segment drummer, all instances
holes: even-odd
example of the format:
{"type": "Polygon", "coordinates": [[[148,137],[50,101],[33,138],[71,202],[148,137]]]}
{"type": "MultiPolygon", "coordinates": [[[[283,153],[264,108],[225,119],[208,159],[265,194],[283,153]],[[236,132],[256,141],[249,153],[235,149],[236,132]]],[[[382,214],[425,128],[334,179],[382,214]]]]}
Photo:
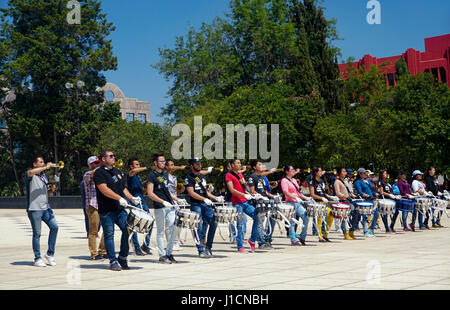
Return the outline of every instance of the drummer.
{"type": "MultiPolygon", "coordinates": [[[[379,180],[377,186],[378,186],[378,190],[382,197],[389,198],[395,200],[396,200],[396,196],[393,193],[393,189],[388,180],[388,175],[387,170],[381,170],[379,176],[379,180]]],[[[396,232],[394,228],[396,220],[399,214],[399,210],[398,212],[397,208],[391,219],[391,223],[389,227],[388,222],[388,215],[382,215],[382,219],[385,226],[386,232],[387,233],[394,233],[396,232]]],[[[404,225],[406,225],[406,216],[405,212],[402,212],[402,217],[404,225]]]]}
{"type": "MultiPolygon", "coordinates": [[[[373,191],[373,187],[371,183],[368,179],[368,172],[363,167],[357,170],[358,174],[357,179],[354,184],[356,191],[362,198],[366,200],[371,201],[379,194],[373,191]]],[[[369,228],[367,228],[367,215],[362,215],[362,220],[364,235],[367,237],[375,237],[374,230],[376,223],[378,219],[378,208],[374,208],[374,213],[371,224],[369,228]]]]}
{"type": "MultiPolygon", "coordinates": [[[[311,197],[317,202],[321,202],[328,203],[329,200],[335,201],[339,200],[337,197],[327,194],[325,187],[325,183],[321,177],[326,173],[321,167],[315,166],[311,168],[312,176],[309,182],[309,188],[311,197]]],[[[331,216],[329,207],[327,210],[327,224],[325,228],[325,232],[322,234],[322,218],[317,219],[317,226],[319,238],[319,242],[331,242],[328,238],[328,231],[330,228],[334,218],[331,216]]]]}
{"type": "MultiPolygon", "coordinates": [[[[336,195],[340,201],[351,205],[352,201],[356,196],[350,192],[348,185],[347,178],[347,170],[341,166],[336,169],[337,173],[337,177],[334,183],[334,187],[336,195]]],[[[344,235],[344,240],[351,240],[356,239],[354,235],[354,228],[353,230],[354,225],[352,224],[348,233],[347,230],[346,223],[343,220],[341,225],[342,231],[344,235]]],[[[352,205],[353,211],[352,209],[353,216],[350,218],[354,221],[358,219],[356,212],[352,205]]]]}
{"type": "MultiPolygon", "coordinates": [[[[270,203],[271,206],[274,207],[274,196],[269,192],[265,186],[264,182],[263,171],[264,173],[262,161],[257,160],[253,160],[251,163],[251,168],[253,169],[253,173],[249,176],[248,183],[249,188],[252,195],[261,195],[266,203],[270,203]]],[[[271,241],[272,243],[272,238],[273,230],[275,223],[274,219],[270,216],[268,219],[268,224],[271,227],[267,227],[267,230],[263,231],[263,238],[264,242],[261,244],[259,244],[259,248],[272,248],[271,241]]],[[[261,229],[264,230],[264,228],[261,229]]]]}
{"type": "MultiPolygon", "coordinates": [[[[412,193],[415,195],[425,195],[426,193],[426,189],[422,179],[423,177],[423,173],[419,170],[415,170],[412,175],[412,179],[413,179],[411,187],[412,189],[412,193]]],[[[414,209],[412,220],[412,227],[414,227],[417,216],[418,214],[419,229],[422,230],[426,229],[423,222],[423,214],[417,210],[417,208],[414,209]]]]}
{"type": "MultiPolygon", "coordinates": [[[[431,192],[434,196],[442,196],[442,194],[439,190],[437,182],[435,178],[435,172],[436,172],[434,167],[429,167],[427,170],[425,178],[426,186],[427,190],[431,192]]],[[[433,211],[432,220],[432,227],[435,228],[439,228],[443,227],[440,223],[440,218],[442,214],[442,210],[441,212],[440,210],[435,218],[434,213],[433,211]]],[[[424,223],[424,227],[428,228],[428,226],[429,214],[427,213],[424,223]]]]}
{"type": "Polygon", "coordinates": [[[224,202],[224,197],[220,196],[217,197],[213,195],[206,189],[207,183],[205,176],[201,172],[202,166],[199,158],[193,158],[189,160],[191,171],[185,178],[185,185],[190,201],[191,207],[190,205],[190,210],[201,215],[201,220],[198,229],[198,236],[200,237],[202,233],[202,224],[206,222],[209,226],[205,250],[203,247],[202,242],[198,242],[197,247],[200,258],[208,258],[213,257],[212,251],[211,251],[217,226],[214,217],[214,205],[213,201],[224,202]]]}
{"type": "Polygon", "coordinates": [[[309,199],[300,192],[300,186],[297,181],[294,177],[297,172],[292,165],[287,164],[284,168],[284,173],[283,177],[281,181],[281,188],[286,199],[286,202],[294,206],[295,210],[295,214],[302,219],[303,226],[300,234],[298,237],[298,241],[295,232],[295,223],[291,219],[289,231],[289,235],[291,240],[291,245],[296,246],[301,244],[306,246],[306,238],[309,219],[306,211],[302,204],[305,200],[309,199]]]}

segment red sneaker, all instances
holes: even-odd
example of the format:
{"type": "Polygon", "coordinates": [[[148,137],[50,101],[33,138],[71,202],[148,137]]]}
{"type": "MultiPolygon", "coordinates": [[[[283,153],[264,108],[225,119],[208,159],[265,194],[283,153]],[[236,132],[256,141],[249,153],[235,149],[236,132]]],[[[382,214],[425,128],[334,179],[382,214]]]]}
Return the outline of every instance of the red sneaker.
{"type": "Polygon", "coordinates": [[[396,233],[396,232],[392,227],[390,230],[391,233],[396,233]]]}
{"type": "Polygon", "coordinates": [[[408,232],[410,230],[407,228],[403,228],[404,233],[405,232],[408,232]]]}
{"type": "Polygon", "coordinates": [[[243,248],[241,248],[237,250],[239,251],[237,252],[242,253],[247,253],[247,251],[243,248]]]}
{"type": "Polygon", "coordinates": [[[249,239],[248,238],[248,242],[251,248],[251,252],[253,252],[254,254],[255,250],[255,243],[254,243],[249,239]]]}

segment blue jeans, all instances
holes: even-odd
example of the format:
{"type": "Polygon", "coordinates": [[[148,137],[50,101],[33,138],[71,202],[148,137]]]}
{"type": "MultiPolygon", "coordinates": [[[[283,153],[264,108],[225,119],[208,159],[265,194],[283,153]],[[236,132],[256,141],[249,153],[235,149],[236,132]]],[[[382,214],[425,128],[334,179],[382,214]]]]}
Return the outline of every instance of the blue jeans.
{"type": "Polygon", "coordinates": [[[55,247],[58,230],[58,226],[55,219],[54,214],[51,208],[46,209],[48,210],[28,211],[27,214],[31,224],[33,233],[32,240],[32,246],[35,258],[36,259],[41,258],[40,249],[41,224],[42,220],[50,229],[48,240],[48,248],[47,255],[54,256],[55,251],[55,247]]]}
{"type": "MultiPolygon", "coordinates": [[[[229,235],[233,241],[236,241],[237,235],[237,233],[235,225],[232,223],[230,223],[229,226],[229,235]]],[[[246,232],[247,224],[247,217],[245,213],[242,213],[242,226],[243,232],[242,230],[243,238],[244,240],[246,232]]]]}
{"type": "MultiPolygon", "coordinates": [[[[201,220],[199,224],[198,231],[198,235],[202,237],[203,227],[208,223],[209,229],[207,235],[206,249],[212,249],[212,245],[214,240],[215,232],[217,227],[217,223],[215,222],[214,215],[214,211],[212,207],[210,207],[204,203],[192,203],[190,209],[192,211],[197,213],[201,215],[201,220]]],[[[197,246],[199,253],[204,251],[201,240],[197,246]]]]}
{"type": "Polygon", "coordinates": [[[104,214],[100,214],[101,222],[104,233],[104,241],[107,254],[111,264],[116,261],[116,254],[114,244],[114,224],[118,225],[118,226],[122,232],[120,247],[119,258],[124,259],[128,256],[129,250],[129,243],[128,241],[129,235],[126,222],[128,214],[125,210],[119,210],[117,211],[111,212],[104,214]]]}
{"type": "MultiPolygon", "coordinates": [[[[307,232],[308,224],[309,220],[308,215],[306,211],[301,204],[297,202],[293,202],[289,201],[288,203],[294,206],[295,208],[295,213],[298,217],[302,219],[303,225],[301,232],[299,237],[304,240],[305,240],[307,232]]],[[[295,236],[295,224],[291,219],[290,223],[289,234],[291,241],[292,242],[298,241],[297,240],[295,236]]]]}
{"type": "MultiPolygon", "coordinates": [[[[135,231],[132,236],[132,239],[135,250],[139,249],[140,247],[138,239],[138,235],[135,231]]],[[[148,233],[145,237],[143,245],[149,246],[150,242],[150,240],[153,228],[153,222],[152,225],[148,233]]],[[[148,207],[144,201],[143,199],[142,201],[142,209],[147,212],[149,212],[149,211],[148,207]]]]}
{"type": "Polygon", "coordinates": [[[423,220],[423,215],[422,213],[417,211],[417,210],[418,209],[414,210],[412,217],[412,223],[411,221],[412,226],[415,226],[415,224],[417,216],[418,215],[419,228],[420,227],[421,229],[424,225],[423,220]]]}
{"type": "MultiPolygon", "coordinates": [[[[440,219],[442,212],[443,211],[439,211],[436,216],[435,213],[434,208],[432,208],[433,213],[432,216],[431,220],[433,225],[437,223],[440,223],[440,219]]],[[[429,217],[430,219],[430,215],[427,211],[426,216],[424,221],[424,225],[428,225],[429,217]]]]}
{"type": "Polygon", "coordinates": [[[251,217],[253,220],[251,235],[250,240],[253,243],[257,241],[263,243],[262,237],[259,228],[259,219],[256,211],[254,207],[247,202],[234,205],[237,209],[238,216],[237,225],[238,234],[237,235],[237,248],[239,249],[243,248],[243,222],[239,215],[241,215],[244,213],[251,217]]]}
{"type": "MultiPolygon", "coordinates": [[[[375,227],[376,223],[378,219],[379,213],[378,208],[375,208],[374,211],[372,218],[372,221],[370,226],[369,229],[373,231],[375,227]]],[[[364,234],[368,233],[368,224],[367,220],[368,216],[366,215],[362,215],[362,220],[363,230],[364,234]]]]}
{"type": "Polygon", "coordinates": [[[88,237],[89,235],[89,220],[86,210],[86,208],[83,208],[83,211],[85,219],[85,227],[87,235],[88,237]]]}

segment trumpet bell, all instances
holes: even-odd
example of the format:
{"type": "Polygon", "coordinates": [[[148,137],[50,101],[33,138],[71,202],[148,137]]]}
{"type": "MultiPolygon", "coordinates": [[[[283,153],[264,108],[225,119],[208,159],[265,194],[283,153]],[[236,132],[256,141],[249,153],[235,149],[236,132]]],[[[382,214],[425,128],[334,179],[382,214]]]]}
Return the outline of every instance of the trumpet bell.
{"type": "Polygon", "coordinates": [[[53,167],[61,169],[65,168],[64,167],[64,163],[65,162],[62,161],[58,162],[59,163],[53,165],[53,167]]]}
{"type": "Polygon", "coordinates": [[[123,166],[123,161],[124,160],[120,159],[115,163],[114,163],[113,167],[115,168],[119,168],[123,166]]]}
{"type": "Polygon", "coordinates": [[[178,195],[183,193],[185,191],[185,187],[183,183],[177,183],[177,185],[176,190],[178,195]]]}
{"type": "Polygon", "coordinates": [[[222,165],[218,168],[215,168],[215,170],[217,170],[221,172],[225,171],[224,170],[224,168],[222,165]]]}

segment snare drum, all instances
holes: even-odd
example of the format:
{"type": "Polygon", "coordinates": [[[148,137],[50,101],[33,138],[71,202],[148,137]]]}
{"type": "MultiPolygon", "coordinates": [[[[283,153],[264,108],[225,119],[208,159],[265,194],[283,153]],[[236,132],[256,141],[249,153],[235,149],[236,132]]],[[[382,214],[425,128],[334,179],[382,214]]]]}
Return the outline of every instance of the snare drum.
{"type": "Polygon", "coordinates": [[[308,216],[308,217],[315,218],[313,217],[321,218],[326,215],[327,211],[327,206],[324,204],[312,202],[306,204],[306,208],[308,216]]]}
{"type": "Polygon", "coordinates": [[[415,205],[414,201],[410,200],[403,199],[397,201],[397,210],[405,212],[414,212],[415,206],[415,205]]]}
{"type": "Polygon", "coordinates": [[[339,203],[331,203],[330,206],[330,213],[333,217],[338,219],[347,218],[350,216],[351,209],[349,204],[345,203],[337,202],[339,203]]]}
{"type": "Polygon", "coordinates": [[[276,210],[278,211],[278,212],[274,213],[274,219],[277,220],[283,221],[284,220],[282,216],[278,213],[279,212],[284,215],[283,216],[288,220],[289,220],[294,217],[295,217],[295,209],[293,205],[285,203],[281,203],[276,206],[276,210]]]}
{"type": "Polygon", "coordinates": [[[127,218],[127,225],[130,230],[138,233],[142,233],[145,234],[149,232],[154,221],[154,217],[148,212],[142,209],[133,208],[132,210],[131,208],[127,218]]]}
{"type": "Polygon", "coordinates": [[[216,206],[214,211],[216,224],[217,223],[229,223],[236,222],[237,220],[237,210],[235,207],[225,206],[216,206]]]}
{"type": "Polygon", "coordinates": [[[374,211],[374,202],[364,201],[362,202],[356,202],[355,210],[361,215],[372,215],[374,211]]]}
{"type": "Polygon", "coordinates": [[[257,210],[259,214],[265,214],[269,211],[271,210],[271,206],[270,201],[266,200],[258,200],[256,206],[256,210],[257,210]]]}
{"type": "Polygon", "coordinates": [[[420,212],[424,214],[432,207],[433,203],[431,199],[429,198],[417,198],[415,204],[415,208],[420,212]]]}
{"type": "Polygon", "coordinates": [[[389,215],[394,213],[396,209],[396,201],[389,199],[381,199],[379,200],[378,201],[378,208],[381,215],[389,215]]]}
{"type": "Polygon", "coordinates": [[[436,210],[441,211],[445,211],[447,209],[448,201],[442,199],[434,198],[432,200],[433,208],[436,210]]]}
{"type": "Polygon", "coordinates": [[[198,228],[200,219],[200,214],[197,213],[192,211],[186,210],[181,210],[181,209],[176,211],[175,225],[181,228],[196,229],[198,228]]]}

